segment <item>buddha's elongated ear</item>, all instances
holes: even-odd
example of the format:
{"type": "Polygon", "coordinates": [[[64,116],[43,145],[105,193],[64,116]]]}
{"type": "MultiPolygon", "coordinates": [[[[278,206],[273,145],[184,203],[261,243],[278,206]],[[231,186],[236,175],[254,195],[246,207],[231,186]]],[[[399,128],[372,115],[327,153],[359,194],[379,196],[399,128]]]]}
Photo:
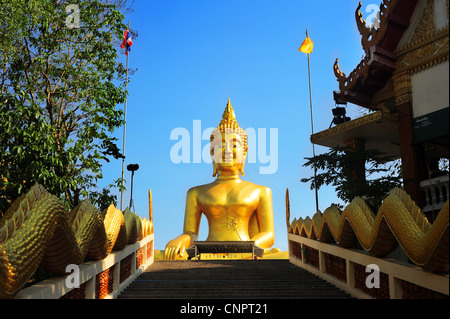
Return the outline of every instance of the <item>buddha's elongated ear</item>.
{"type": "Polygon", "coordinates": [[[216,177],[217,173],[218,175],[218,170],[216,165],[214,161],[214,160],[212,161],[213,167],[213,177],[216,177]]]}
{"type": "Polygon", "coordinates": [[[239,170],[242,176],[246,176],[245,175],[244,171],[245,165],[247,154],[245,154],[239,170]]]}

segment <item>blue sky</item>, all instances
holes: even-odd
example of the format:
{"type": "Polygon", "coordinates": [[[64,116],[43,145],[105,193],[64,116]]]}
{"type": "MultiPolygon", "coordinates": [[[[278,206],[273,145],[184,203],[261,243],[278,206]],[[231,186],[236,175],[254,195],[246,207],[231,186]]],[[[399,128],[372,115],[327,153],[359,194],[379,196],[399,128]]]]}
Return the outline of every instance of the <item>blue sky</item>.
{"type": "MultiPolygon", "coordinates": [[[[136,0],[133,7],[135,12],[127,15],[126,20],[140,34],[133,44],[129,59],[130,67],[139,69],[131,78],[127,110],[126,145],[126,165],[137,162],[141,168],[134,175],[133,198],[137,214],[148,219],[148,190],[152,189],[155,238],[155,249],[164,249],[167,242],[182,233],[186,192],[192,187],[212,182],[212,165],[208,163],[193,163],[193,144],[200,145],[202,149],[208,144],[207,140],[194,140],[194,121],[201,120],[201,131],[218,125],[229,97],[241,128],[265,129],[268,135],[264,144],[269,154],[270,128],[278,129],[278,153],[270,155],[274,164],[276,154],[278,166],[274,174],[260,174],[260,167],[267,166],[257,157],[256,163],[247,163],[243,179],[272,188],[275,225],[275,247],[288,250],[285,217],[285,191],[290,188],[291,218],[311,216],[315,213],[315,193],[299,180],[314,174],[310,169],[302,167],[305,157],[312,156],[309,89],[308,82],[307,55],[298,51],[307,28],[315,48],[311,56],[311,75],[315,132],[327,129],[331,123],[334,104],[332,92],[339,87],[332,69],[337,57],[341,68],[348,75],[360,61],[363,53],[354,16],[359,0],[325,0],[321,1],[273,0],[136,0]],[[169,155],[177,141],[170,139],[171,131],[181,127],[190,132],[190,163],[175,164],[169,155]]],[[[121,176],[122,161],[112,161],[103,166],[104,179],[98,182],[102,188],[121,176]]],[[[332,187],[319,190],[319,205],[322,212],[333,203],[340,203],[332,187]]],[[[129,205],[131,172],[125,171],[128,191],[124,196],[124,208],[129,205]]],[[[206,240],[208,227],[206,219],[202,219],[199,240],[206,240]]],[[[358,107],[349,105],[346,112],[353,118],[361,113],[358,107]]],[[[372,13],[364,11],[372,2],[363,2],[362,11],[365,19],[372,13]]],[[[115,133],[122,145],[123,129],[115,133]]],[[[326,151],[323,147],[316,147],[316,154],[326,151]]]]}

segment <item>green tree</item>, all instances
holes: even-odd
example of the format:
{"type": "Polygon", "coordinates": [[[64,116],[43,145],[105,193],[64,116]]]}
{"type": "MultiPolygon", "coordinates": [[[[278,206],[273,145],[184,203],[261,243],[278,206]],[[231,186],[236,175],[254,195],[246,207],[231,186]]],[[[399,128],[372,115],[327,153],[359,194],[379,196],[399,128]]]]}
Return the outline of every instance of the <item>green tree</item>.
{"type": "Polygon", "coordinates": [[[364,199],[374,213],[377,213],[379,207],[388,194],[391,190],[402,185],[401,169],[400,162],[378,150],[368,150],[363,148],[353,149],[345,147],[333,147],[329,152],[308,158],[303,166],[317,169],[316,178],[312,177],[302,178],[301,182],[310,184],[311,189],[315,189],[316,185],[318,189],[324,185],[331,185],[335,187],[337,197],[346,203],[350,203],[355,197],[360,197],[364,199]],[[365,169],[364,176],[358,176],[355,178],[355,169],[361,162],[365,169]]]}
{"type": "MultiPolygon", "coordinates": [[[[116,106],[125,102],[126,94],[124,76],[126,71],[119,59],[117,43],[121,41],[126,26],[123,22],[124,16],[119,7],[124,7],[124,1],[116,1],[80,0],[61,1],[51,0],[0,0],[0,154],[0,211],[5,210],[10,201],[24,193],[36,182],[41,183],[49,192],[60,197],[69,209],[87,196],[87,190],[96,186],[96,181],[102,177],[101,165],[110,158],[122,158],[112,133],[123,124],[123,111],[116,106]]],[[[105,190],[100,193],[103,201],[109,192],[105,190]]]]}

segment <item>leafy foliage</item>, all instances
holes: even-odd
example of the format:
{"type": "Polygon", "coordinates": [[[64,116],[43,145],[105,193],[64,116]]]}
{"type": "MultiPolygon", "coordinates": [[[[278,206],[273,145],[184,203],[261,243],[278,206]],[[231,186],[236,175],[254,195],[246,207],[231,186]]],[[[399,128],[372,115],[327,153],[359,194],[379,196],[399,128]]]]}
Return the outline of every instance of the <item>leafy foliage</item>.
{"type": "MultiPolygon", "coordinates": [[[[88,194],[85,190],[96,186],[96,181],[102,177],[101,164],[109,158],[120,159],[121,154],[112,133],[123,124],[123,111],[115,106],[124,103],[126,96],[124,77],[126,70],[118,58],[117,41],[122,38],[126,26],[123,22],[124,16],[112,1],[86,0],[55,1],[51,0],[11,0],[0,5],[0,91],[0,177],[0,211],[5,210],[9,202],[27,191],[35,182],[39,182],[48,190],[62,199],[70,209],[88,194]],[[66,9],[69,4],[79,7],[78,26],[68,27],[71,11],[66,9]]],[[[114,200],[107,189],[100,193],[104,200],[114,200]]]]}
{"type": "Polygon", "coordinates": [[[383,200],[388,194],[393,189],[401,186],[401,167],[399,161],[388,156],[379,150],[351,149],[344,147],[334,147],[329,152],[310,158],[304,158],[308,161],[302,166],[312,168],[317,170],[316,178],[312,177],[302,178],[300,182],[307,183],[311,183],[310,188],[315,190],[316,184],[318,189],[324,185],[331,185],[335,187],[338,198],[348,203],[356,197],[363,197],[375,213],[383,200]],[[365,176],[354,176],[354,170],[359,164],[357,163],[365,163],[365,176]]]}

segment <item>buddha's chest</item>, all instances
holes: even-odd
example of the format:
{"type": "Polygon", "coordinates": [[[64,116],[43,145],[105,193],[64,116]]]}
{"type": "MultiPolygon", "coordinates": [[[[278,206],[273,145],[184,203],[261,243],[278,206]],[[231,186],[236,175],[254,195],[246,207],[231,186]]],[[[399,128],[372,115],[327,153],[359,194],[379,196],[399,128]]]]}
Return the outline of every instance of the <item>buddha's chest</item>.
{"type": "Polygon", "coordinates": [[[246,216],[252,214],[257,208],[259,201],[259,195],[257,190],[251,187],[239,185],[240,186],[217,185],[207,190],[199,196],[198,201],[201,209],[206,215],[219,216],[231,213],[242,216],[246,216]]]}

